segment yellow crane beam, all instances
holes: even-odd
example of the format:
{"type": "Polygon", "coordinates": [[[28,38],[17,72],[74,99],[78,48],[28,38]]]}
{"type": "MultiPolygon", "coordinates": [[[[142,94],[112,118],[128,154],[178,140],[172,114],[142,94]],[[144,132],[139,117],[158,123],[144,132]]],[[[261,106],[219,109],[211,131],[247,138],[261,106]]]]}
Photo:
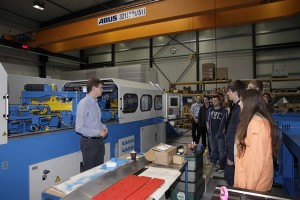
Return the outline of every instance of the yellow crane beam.
{"type": "MultiPolygon", "coordinates": [[[[44,45],[49,45],[54,43],[86,37],[125,29],[129,29],[135,27],[142,26],[179,19],[197,16],[209,13],[213,13],[217,10],[221,11],[235,9],[257,5],[262,1],[260,0],[244,0],[240,1],[232,0],[215,0],[217,1],[209,0],[161,0],[161,1],[145,5],[140,7],[146,7],[147,14],[145,16],[98,26],[98,18],[103,17],[100,12],[99,16],[56,26],[34,32],[34,40],[26,43],[26,44],[33,47],[38,47],[44,45]]],[[[128,11],[132,9],[122,10],[122,12],[128,11]]],[[[119,12],[108,14],[111,15],[119,12]]]]}
{"type": "MultiPolygon", "coordinates": [[[[239,6],[236,10],[224,9],[225,5],[221,7],[224,8],[217,12],[206,12],[201,14],[201,15],[160,22],[112,31],[70,39],[63,41],[45,45],[41,45],[40,47],[53,52],[63,52],[72,50],[89,48],[97,46],[115,43],[132,40],[146,38],[175,33],[207,29],[217,27],[223,27],[235,25],[246,24],[278,18],[294,15],[300,12],[300,7],[298,6],[298,0],[286,0],[271,3],[269,4],[263,4],[253,5],[249,7],[243,7],[239,6]]],[[[220,0],[216,2],[225,2],[220,0]]],[[[233,1],[228,0],[229,3],[233,1]]]]}

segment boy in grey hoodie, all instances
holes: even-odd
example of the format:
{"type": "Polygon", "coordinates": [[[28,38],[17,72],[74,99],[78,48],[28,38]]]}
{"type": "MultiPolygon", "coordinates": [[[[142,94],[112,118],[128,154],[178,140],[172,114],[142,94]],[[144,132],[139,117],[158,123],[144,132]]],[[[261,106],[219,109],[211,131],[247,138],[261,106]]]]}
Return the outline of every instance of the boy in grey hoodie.
{"type": "Polygon", "coordinates": [[[213,96],[212,103],[213,101],[213,107],[212,107],[208,110],[207,117],[207,129],[211,151],[210,158],[210,162],[214,164],[214,166],[216,166],[219,168],[215,171],[224,171],[225,165],[225,124],[227,120],[228,114],[228,113],[227,109],[223,108],[221,105],[221,100],[220,96],[216,95],[217,96],[213,96]]]}

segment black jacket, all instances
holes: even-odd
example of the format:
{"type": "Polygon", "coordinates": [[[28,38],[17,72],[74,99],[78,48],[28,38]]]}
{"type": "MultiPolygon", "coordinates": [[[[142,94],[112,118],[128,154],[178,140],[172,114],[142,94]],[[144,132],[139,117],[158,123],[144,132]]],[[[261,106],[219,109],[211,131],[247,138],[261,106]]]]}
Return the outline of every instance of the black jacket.
{"type": "Polygon", "coordinates": [[[230,114],[228,120],[227,135],[226,139],[227,157],[230,161],[234,161],[234,146],[237,129],[238,123],[239,125],[240,108],[237,101],[237,103],[231,108],[230,114]]]}
{"type": "Polygon", "coordinates": [[[205,104],[204,105],[200,107],[198,117],[198,121],[199,127],[206,127],[207,113],[208,109],[212,106],[210,104],[209,107],[206,107],[205,104]]]}

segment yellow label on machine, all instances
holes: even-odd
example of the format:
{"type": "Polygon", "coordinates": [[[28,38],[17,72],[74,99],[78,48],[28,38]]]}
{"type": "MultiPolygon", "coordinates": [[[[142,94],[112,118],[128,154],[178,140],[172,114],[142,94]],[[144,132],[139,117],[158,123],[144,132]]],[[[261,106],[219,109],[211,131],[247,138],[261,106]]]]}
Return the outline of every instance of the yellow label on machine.
{"type": "Polygon", "coordinates": [[[56,183],[62,180],[59,178],[61,177],[57,176],[55,181],[56,183]]]}

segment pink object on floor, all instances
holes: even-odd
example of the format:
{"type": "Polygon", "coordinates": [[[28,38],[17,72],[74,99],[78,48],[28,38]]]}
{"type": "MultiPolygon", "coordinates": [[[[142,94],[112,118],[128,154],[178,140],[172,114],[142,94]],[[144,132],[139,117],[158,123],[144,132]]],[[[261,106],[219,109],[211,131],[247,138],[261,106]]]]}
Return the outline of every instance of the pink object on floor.
{"type": "Polygon", "coordinates": [[[226,187],[227,186],[222,186],[220,189],[220,200],[228,200],[228,191],[226,187]]]}

